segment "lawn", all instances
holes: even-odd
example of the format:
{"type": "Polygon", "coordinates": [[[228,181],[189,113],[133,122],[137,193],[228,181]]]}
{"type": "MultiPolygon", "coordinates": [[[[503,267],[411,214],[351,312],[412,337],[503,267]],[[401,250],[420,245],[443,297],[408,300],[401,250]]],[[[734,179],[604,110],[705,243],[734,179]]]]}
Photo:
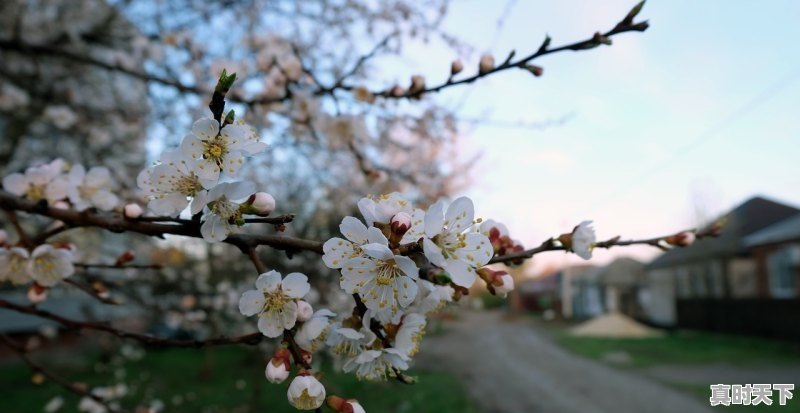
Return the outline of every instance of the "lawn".
{"type": "MultiPolygon", "coordinates": [[[[143,359],[119,364],[113,360],[101,362],[104,357],[94,356],[81,360],[62,361],[54,366],[61,376],[93,385],[106,385],[116,383],[115,377],[124,379],[130,389],[128,396],[122,400],[123,406],[130,409],[138,403],[159,400],[166,406],[165,412],[209,413],[218,412],[261,412],[266,413],[297,412],[287,404],[286,395],[287,382],[281,385],[270,384],[263,376],[262,356],[251,349],[242,347],[207,350],[149,350],[143,359]]],[[[328,373],[323,379],[329,394],[358,398],[368,412],[475,412],[466,397],[465,389],[448,374],[412,371],[420,379],[416,385],[405,385],[399,382],[375,383],[359,381],[352,375],[328,373]]],[[[32,385],[30,371],[21,363],[4,361],[0,366],[0,386],[4,394],[0,406],[0,411],[12,413],[43,412],[43,407],[53,396],[64,396],[65,405],[58,413],[76,413],[79,397],[53,384],[32,385]]]]}
{"type": "Polygon", "coordinates": [[[608,354],[614,352],[626,352],[631,358],[631,365],[635,367],[645,367],[655,365],[685,365],[724,363],[734,363],[740,366],[767,364],[797,364],[800,369],[800,345],[789,343],[761,339],[687,331],[674,333],[660,338],[623,339],[575,337],[563,332],[555,333],[561,345],[573,352],[589,358],[601,360],[608,354]]]}
{"type": "MultiPolygon", "coordinates": [[[[608,362],[606,357],[610,354],[624,353],[630,358],[628,363],[615,363],[613,366],[646,371],[647,367],[662,366],[697,366],[726,364],[746,369],[752,369],[776,367],[796,369],[800,379],[800,347],[796,344],[753,338],[685,331],[673,333],[660,338],[632,339],[592,338],[571,336],[561,329],[552,331],[555,339],[567,350],[582,356],[604,362],[608,362]]],[[[715,407],[721,411],[735,413],[761,413],[765,412],[800,413],[800,383],[795,383],[794,399],[783,406],[777,405],[777,394],[773,399],[773,405],[715,407]]],[[[660,380],[665,384],[679,390],[696,396],[698,400],[707,405],[710,392],[708,384],[699,384],[687,381],[660,380]]]]}

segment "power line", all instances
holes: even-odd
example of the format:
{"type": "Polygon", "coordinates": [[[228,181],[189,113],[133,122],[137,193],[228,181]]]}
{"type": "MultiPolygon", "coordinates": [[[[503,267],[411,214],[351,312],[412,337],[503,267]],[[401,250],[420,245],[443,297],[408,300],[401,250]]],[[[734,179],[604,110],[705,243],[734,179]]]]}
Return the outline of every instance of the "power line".
{"type": "Polygon", "coordinates": [[[613,192],[609,197],[598,203],[592,203],[592,211],[596,212],[607,207],[621,196],[655,176],[671,165],[678,159],[688,154],[701,145],[713,139],[738,120],[746,116],[767,102],[777,94],[791,84],[800,74],[800,67],[788,75],[771,84],[739,107],[728,116],[722,119],[695,137],[692,141],[680,148],[665,160],[651,168],[635,174],[633,179],[613,192]]]}

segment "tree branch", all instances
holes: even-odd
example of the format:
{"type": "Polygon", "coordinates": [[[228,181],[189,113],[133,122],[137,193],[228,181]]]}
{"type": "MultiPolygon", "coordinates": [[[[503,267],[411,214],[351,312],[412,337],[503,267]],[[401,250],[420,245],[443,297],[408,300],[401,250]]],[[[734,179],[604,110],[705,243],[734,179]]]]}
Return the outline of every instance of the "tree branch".
{"type": "Polygon", "coordinates": [[[167,339],[145,334],[118,329],[105,322],[82,321],[71,319],[31,306],[24,306],[0,299],[0,307],[21,313],[32,315],[57,322],[65,327],[72,329],[102,331],[124,339],[132,339],[151,346],[160,347],[197,348],[203,347],[237,344],[255,345],[261,342],[264,336],[259,332],[252,333],[239,336],[229,337],[222,336],[214,338],[201,340],[167,339]]]}

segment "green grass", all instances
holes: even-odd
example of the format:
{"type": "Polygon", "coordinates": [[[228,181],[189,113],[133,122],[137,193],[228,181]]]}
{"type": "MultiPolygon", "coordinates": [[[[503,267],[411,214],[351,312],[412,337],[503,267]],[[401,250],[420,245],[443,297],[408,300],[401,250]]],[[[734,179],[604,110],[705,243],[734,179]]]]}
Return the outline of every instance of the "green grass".
{"type": "MultiPolygon", "coordinates": [[[[654,366],[697,366],[719,364],[728,364],[743,368],[774,367],[797,368],[800,372],[800,348],[797,344],[752,338],[696,332],[676,332],[660,338],[632,339],[595,338],[571,336],[564,331],[563,327],[550,330],[557,341],[566,349],[581,356],[602,361],[608,353],[625,352],[631,357],[631,363],[614,367],[626,367],[634,370],[654,366]]],[[[722,411],[734,413],[758,413],[776,411],[783,413],[800,413],[800,403],[796,389],[794,399],[788,401],[785,406],[778,406],[777,393],[773,398],[773,406],[759,405],[739,405],[716,407],[722,411]]],[[[664,384],[692,395],[705,405],[710,395],[709,384],[698,384],[690,382],[662,381],[664,384]]]]}
{"type": "MultiPolygon", "coordinates": [[[[74,358],[68,363],[46,364],[54,367],[62,377],[98,386],[116,383],[115,374],[125,374],[124,382],[130,386],[130,394],[122,400],[123,406],[131,410],[138,404],[158,399],[164,403],[168,412],[206,413],[221,412],[261,412],[265,413],[298,412],[289,406],[286,397],[287,382],[280,385],[269,384],[263,376],[263,356],[247,348],[218,348],[209,350],[150,350],[143,360],[125,363],[124,367],[98,363],[99,357],[74,358]]],[[[410,371],[420,379],[416,385],[405,385],[398,382],[376,383],[359,381],[352,375],[333,373],[327,368],[323,381],[329,394],[358,398],[369,412],[475,412],[466,396],[465,390],[455,378],[446,374],[410,371]]],[[[4,394],[0,406],[0,411],[17,413],[42,412],[44,404],[53,397],[59,395],[64,397],[65,405],[59,412],[67,413],[76,412],[79,397],[62,389],[58,385],[47,383],[38,386],[31,383],[31,373],[22,363],[0,363],[0,386],[4,394]]]]}
{"type": "Polygon", "coordinates": [[[722,363],[730,363],[743,366],[763,364],[797,364],[800,368],[800,345],[760,339],[695,332],[676,332],[660,338],[624,339],[576,337],[563,332],[556,332],[556,337],[559,343],[572,352],[593,359],[602,360],[605,355],[612,352],[626,352],[632,357],[632,367],[645,367],[655,365],[688,365],[722,363]]]}

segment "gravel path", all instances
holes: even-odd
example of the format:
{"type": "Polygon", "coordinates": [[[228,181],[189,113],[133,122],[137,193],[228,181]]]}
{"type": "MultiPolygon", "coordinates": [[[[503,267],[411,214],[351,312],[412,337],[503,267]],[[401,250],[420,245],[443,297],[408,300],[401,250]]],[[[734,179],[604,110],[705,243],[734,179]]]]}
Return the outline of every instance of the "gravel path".
{"type": "Polygon", "coordinates": [[[466,312],[459,315],[459,320],[447,323],[443,334],[427,336],[423,341],[423,349],[417,357],[421,359],[418,364],[451,372],[461,378],[480,410],[487,413],[533,413],[537,412],[578,413],[627,413],[652,412],[709,413],[711,409],[699,401],[636,374],[617,370],[571,354],[563,350],[529,324],[522,321],[506,321],[501,314],[492,312],[466,312]]]}

